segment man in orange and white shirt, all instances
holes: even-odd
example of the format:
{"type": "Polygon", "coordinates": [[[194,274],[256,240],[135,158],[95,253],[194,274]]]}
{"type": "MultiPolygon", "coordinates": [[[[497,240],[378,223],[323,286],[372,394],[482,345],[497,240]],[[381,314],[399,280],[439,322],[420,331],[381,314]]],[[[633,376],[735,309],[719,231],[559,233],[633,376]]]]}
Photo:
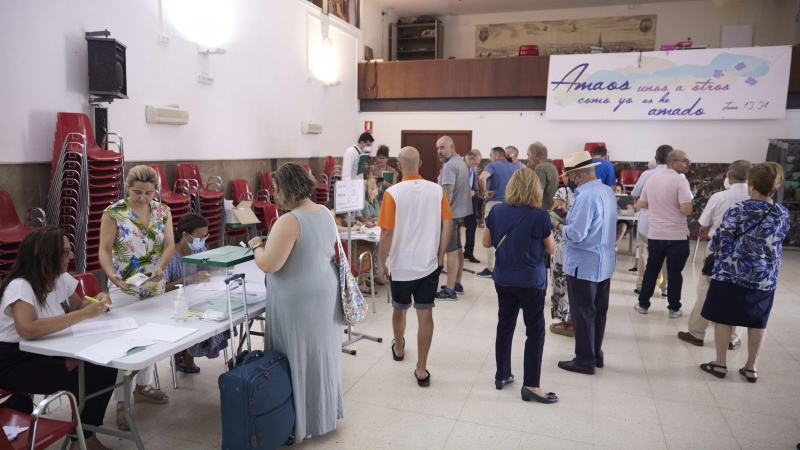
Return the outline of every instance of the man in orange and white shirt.
{"type": "Polygon", "coordinates": [[[406,314],[411,305],[412,295],[419,323],[418,334],[418,360],[414,374],[419,386],[425,387],[430,385],[430,374],[426,369],[427,357],[432,341],[433,327],[432,310],[444,261],[445,252],[452,230],[452,214],[448,202],[441,185],[422,179],[418,172],[421,165],[419,153],[414,147],[403,147],[398,157],[398,165],[403,174],[403,181],[386,190],[377,224],[381,229],[380,261],[381,273],[384,283],[390,284],[394,310],[392,319],[394,335],[392,350],[394,361],[401,361],[404,357],[404,334],[406,326],[406,314]]]}

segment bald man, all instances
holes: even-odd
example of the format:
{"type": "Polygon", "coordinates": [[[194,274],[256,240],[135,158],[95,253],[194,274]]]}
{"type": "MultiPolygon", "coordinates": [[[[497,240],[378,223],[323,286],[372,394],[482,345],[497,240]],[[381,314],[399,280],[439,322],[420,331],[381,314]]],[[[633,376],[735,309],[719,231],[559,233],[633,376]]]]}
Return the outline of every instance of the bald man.
{"type": "Polygon", "coordinates": [[[398,165],[403,174],[403,181],[386,189],[377,225],[381,228],[380,258],[381,276],[384,282],[390,285],[393,308],[392,324],[394,337],[391,350],[395,361],[402,361],[404,357],[406,314],[413,301],[418,316],[417,351],[418,359],[415,372],[415,377],[420,387],[427,387],[430,383],[430,374],[426,368],[434,327],[432,315],[439,277],[443,268],[445,251],[453,228],[450,206],[442,188],[436,184],[425,180],[418,174],[421,163],[418,151],[412,147],[403,147],[398,157],[398,165]]]}
{"type": "Polygon", "coordinates": [[[436,298],[442,300],[457,300],[457,294],[463,294],[464,290],[461,284],[464,262],[464,251],[461,242],[460,224],[464,222],[465,217],[472,213],[469,169],[463,158],[457,154],[453,140],[448,136],[444,136],[437,141],[437,152],[440,160],[443,164],[438,181],[442,187],[448,200],[453,217],[453,228],[447,248],[447,278],[446,285],[437,293],[436,298]]]}
{"type": "Polygon", "coordinates": [[[692,204],[693,196],[689,183],[685,176],[689,169],[691,163],[685,151],[675,149],[667,154],[667,168],[653,174],[644,186],[637,207],[649,210],[649,228],[647,236],[648,254],[645,271],[637,304],[633,308],[641,314],[647,314],[660,270],[665,260],[670,285],[667,293],[669,318],[679,318],[682,314],[681,308],[682,272],[690,252],[687,218],[692,212],[693,208],[692,204]]]}

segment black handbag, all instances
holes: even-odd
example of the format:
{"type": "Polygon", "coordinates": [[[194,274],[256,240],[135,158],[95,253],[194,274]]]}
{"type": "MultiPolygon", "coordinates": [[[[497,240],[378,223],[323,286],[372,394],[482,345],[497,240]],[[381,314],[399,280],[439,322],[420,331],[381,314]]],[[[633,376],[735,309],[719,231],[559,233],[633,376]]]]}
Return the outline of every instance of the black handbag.
{"type": "MultiPolygon", "coordinates": [[[[702,275],[708,276],[712,276],[712,272],[715,264],[715,252],[713,252],[705,257],[703,266],[701,271],[702,275]]],[[[769,216],[773,209],[775,205],[774,201],[770,208],[764,216],[763,216],[759,222],[742,233],[734,236],[734,240],[735,240],[761,225],[765,219],[769,216]]]]}

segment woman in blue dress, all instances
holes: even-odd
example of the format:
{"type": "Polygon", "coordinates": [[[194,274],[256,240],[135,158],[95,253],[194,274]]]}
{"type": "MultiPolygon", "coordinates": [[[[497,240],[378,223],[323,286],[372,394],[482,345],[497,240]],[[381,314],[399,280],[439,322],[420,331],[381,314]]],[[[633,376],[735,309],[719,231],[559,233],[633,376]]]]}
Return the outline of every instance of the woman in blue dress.
{"type": "Polygon", "coordinates": [[[772,197],[783,182],[784,176],[781,166],[771,161],[754,165],[748,175],[748,187],[750,199],[737,204],[728,209],[712,240],[714,255],[714,267],[705,305],[701,313],[704,318],[715,323],[716,360],[700,366],[702,370],[722,379],[727,374],[726,357],[732,326],[748,327],[748,360],[738,372],[753,384],[758,380],[757,361],[765,341],[765,330],[773,302],[781,259],[782,244],[790,225],[788,209],[772,201],[772,197]]]}

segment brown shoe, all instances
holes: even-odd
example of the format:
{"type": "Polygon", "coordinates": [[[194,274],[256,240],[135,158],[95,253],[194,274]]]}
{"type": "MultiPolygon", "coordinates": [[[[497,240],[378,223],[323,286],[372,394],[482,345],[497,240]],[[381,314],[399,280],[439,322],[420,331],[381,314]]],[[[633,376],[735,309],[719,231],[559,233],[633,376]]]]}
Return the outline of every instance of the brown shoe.
{"type": "Polygon", "coordinates": [[[679,332],[677,336],[681,340],[696,346],[702,346],[704,345],[704,341],[695,337],[689,333],[687,332],[679,332]]]}
{"type": "Polygon", "coordinates": [[[563,322],[555,323],[550,325],[550,330],[552,333],[561,335],[569,337],[574,337],[574,332],[571,320],[570,322],[563,322]]]}
{"type": "Polygon", "coordinates": [[[740,339],[736,339],[735,341],[729,343],[728,348],[730,350],[735,350],[741,347],[742,345],[742,343],[740,339]]]}

